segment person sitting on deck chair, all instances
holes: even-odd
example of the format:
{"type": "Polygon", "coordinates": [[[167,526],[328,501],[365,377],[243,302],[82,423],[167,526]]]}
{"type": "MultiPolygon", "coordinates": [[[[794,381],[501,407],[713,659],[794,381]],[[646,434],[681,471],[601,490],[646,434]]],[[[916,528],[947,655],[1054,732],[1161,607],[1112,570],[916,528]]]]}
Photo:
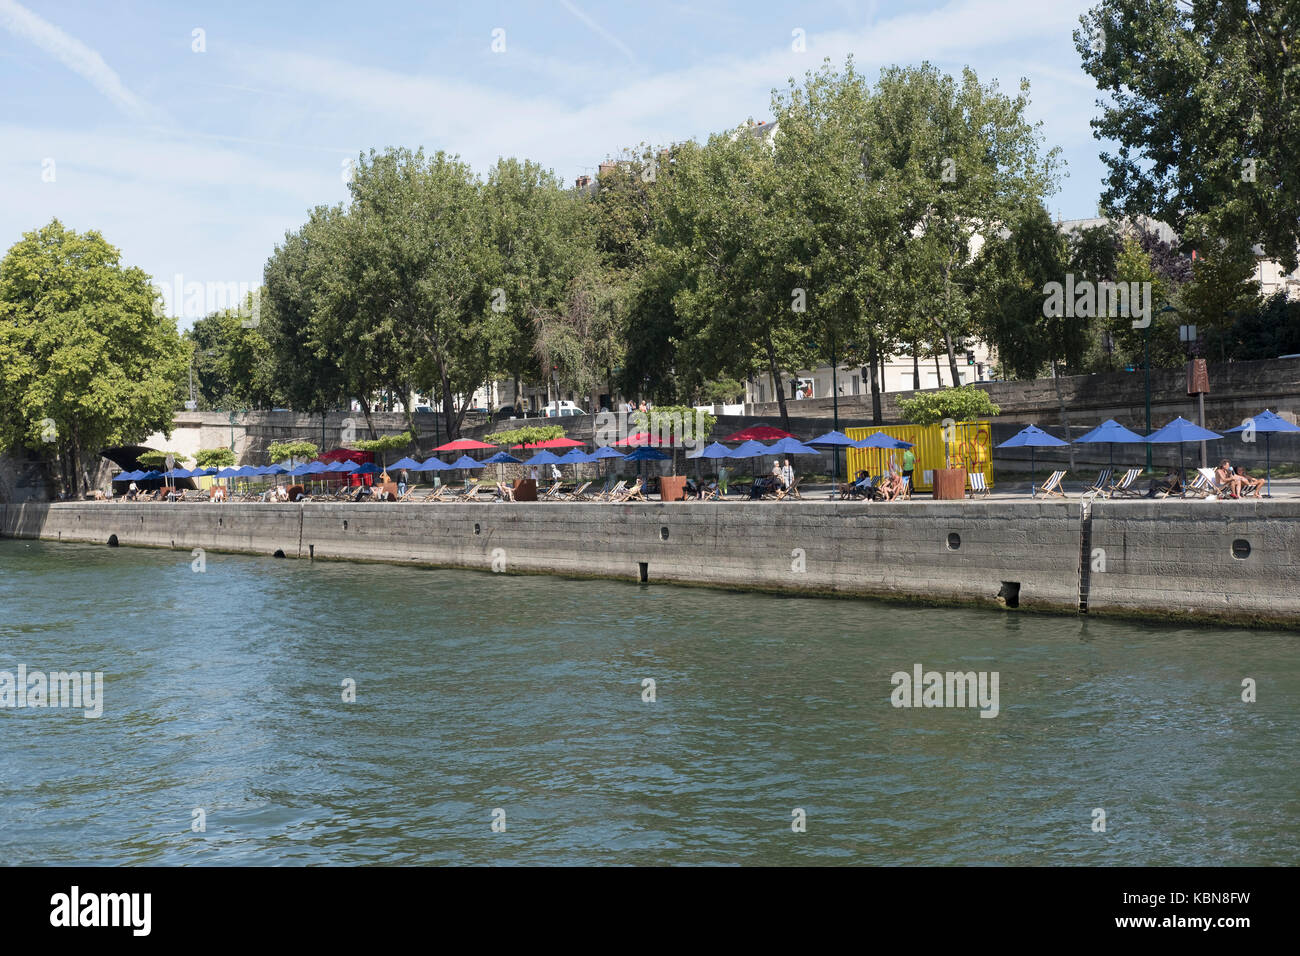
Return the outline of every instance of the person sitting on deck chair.
{"type": "Polygon", "coordinates": [[[1216,481],[1227,496],[1240,498],[1243,483],[1232,467],[1228,458],[1222,459],[1214,473],[1216,481]]]}
{"type": "Polygon", "coordinates": [[[1265,484],[1265,480],[1249,476],[1243,466],[1237,466],[1234,471],[1234,478],[1240,479],[1241,485],[1242,493],[1253,491],[1255,497],[1261,497],[1260,492],[1265,484]]]}
{"type": "Polygon", "coordinates": [[[1181,493],[1183,485],[1183,478],[1182,469],[1172,467],[1164,479],[1151,481],[1149,490],[1145,497],[1154,498],[1159,494],[1165,496],[1181,493]]]}

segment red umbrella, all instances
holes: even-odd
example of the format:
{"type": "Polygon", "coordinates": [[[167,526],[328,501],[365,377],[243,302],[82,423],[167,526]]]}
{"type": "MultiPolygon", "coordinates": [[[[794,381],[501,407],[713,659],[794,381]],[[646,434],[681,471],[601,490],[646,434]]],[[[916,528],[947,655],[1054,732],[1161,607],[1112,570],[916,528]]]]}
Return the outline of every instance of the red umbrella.
{"type": "Polygon", "coordinates": [[[585,443],[565,437],[561,437],[535,443],[515,445],[511,449],[520,449],[524,448],[533,449],[566,448],[581,447],[585,443]]]}
{"type": "Polygon", "coordinates": [[[794,438],[792,434],[778,428],[766,425],[757,425],[744,429],[722,439],[723,442],[742,442],[751,440],[760,441],[769,441],[786,438],[794,438]]]}
{"type": "Polygon", "coordinates": [[[493,445],[477,441],[472,439],[456,439],[431,450],[434,452],[453,451],[462,451],[480,449],[487,449],[497,447],[493,445]]]}

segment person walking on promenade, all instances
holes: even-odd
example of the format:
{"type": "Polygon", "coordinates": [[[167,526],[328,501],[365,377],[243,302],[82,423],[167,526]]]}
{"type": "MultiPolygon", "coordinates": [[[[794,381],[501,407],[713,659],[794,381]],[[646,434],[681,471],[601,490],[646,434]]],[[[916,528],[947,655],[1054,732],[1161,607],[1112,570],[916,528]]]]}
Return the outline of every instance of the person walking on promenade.
{"type": "Polygon", "coordinates": [[[398,483],[398,490],[399,496],[405,496],[408,484],[409,475],[406,469],[403,469],[400,473],[398,483]]]}
{"type": "Polygon", "coordinates": [[[912,449],[909,448],[904,451],[902,459],[902,475],[907,481],[910,488],[913,483],[913,474],[915,466],[915,456],[912,449]]]}
{"type": "Polygon", "coordinates": [[[781,470],[781,480],[784,487],[788,489],[794,484],[794,475],[792,467],[788,458],[784,460],[781,470]]]}
{"type": "Polygon", "coordinates": [[[717,484],[723,497],[728,494],[729,472],[725,465],[721,465],[718,470],[717,484]]]}

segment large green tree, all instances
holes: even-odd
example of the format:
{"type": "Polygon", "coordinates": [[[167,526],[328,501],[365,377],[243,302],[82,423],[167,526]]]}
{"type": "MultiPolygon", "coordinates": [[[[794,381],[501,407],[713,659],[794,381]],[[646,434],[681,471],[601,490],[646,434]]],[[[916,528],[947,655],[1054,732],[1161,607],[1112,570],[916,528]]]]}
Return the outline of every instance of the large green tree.
{"type": "Polygon", "coordinates": [[[1099,139],[1118,143],[1116,151],[1101,153],[1110,170],[1103,204],[1114,210],[1151,215],[1170,223],[1185,237],[1227,236],[1260,245],[1290,271],[1296,268],[1300,231],[1300,170],[1294,158],[1300,136],[1300,60],[1292,49],[1300,29],[1300,5],[1293,0],[1223,0],[1191,3],[1178,0],[1104,0],[1084,15],[1074,37],[1085,68],[1105,95],[1092,126],[1099,139]]]}
{"type": "Polygon", "coordinates": [[[175,384],[184,375],[188,356],[171,319],[162,314],[148,276],[139,268],[122,266],[120,252],[95,231],[78,234],[57,220],[23,236],[0,262],[0,450],[20,445],[46,454],[56,468],[64,493],[87,491],[87,470],[104,447],[138,442],[153,431],[171,432],[175,384]]]}

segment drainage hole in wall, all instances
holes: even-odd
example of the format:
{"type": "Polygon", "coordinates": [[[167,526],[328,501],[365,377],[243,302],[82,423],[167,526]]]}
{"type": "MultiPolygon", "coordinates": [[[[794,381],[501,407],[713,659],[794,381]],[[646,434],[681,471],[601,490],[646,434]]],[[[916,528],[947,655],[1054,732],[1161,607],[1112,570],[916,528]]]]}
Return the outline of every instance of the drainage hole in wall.
{"type": "Polygon", "coordinates": [[[648,583],[648,562],[639,562],[639,579],[641,583],[648,583]]]}
{"type": "Polygon", "coordinates": [[[660,531],[660,539],[666,541],[669,537],[669,528],[666,526],[661,526],[660,531]]]}
{"type": "Polygon", "coordinates": [[[474,527],[474,535],[481,535],[481,528],[479,524],[475,522],[474,527]]]}
{"type": "Polygon", "coordinates": [[[961,539],[958,533],[953,532],[948,534],[947,539],[947,546],[948,550],[954,551],[959,549],[961,545],[961,539]]]}
{"type": "Polygon", "coordinates": [[[345,519],[343,522],[343,529],[344,531],[348,530],[348,520],[345,519]]]}
{"type": "Polygon", "coordinates": [[[1008,608],[1017,608],[1019,604],[1020,586],[1020,582],[1006,582],[1004,581],[997,596],[1008,608]]]}
{"type": "Polygon", "coordinates": [[[118,537],[114,534],[109,537],[107,544],[110,548],[114,548],[119,547],[118,537]]]}
{"type": "Polygon", "coordinates": [[[274,558],[281,558],[281,559],[285,558],[285,553],[281,550],[276,550],[273,555],[274,558]]]}
{"type": "Polygon", "coordinates": [[[1232,543],[1231,549],[1233,557],[1237,559],[1246,559],[1251,553],[1251,544],[1245,539],[1235,539],[1232,543]]]}

